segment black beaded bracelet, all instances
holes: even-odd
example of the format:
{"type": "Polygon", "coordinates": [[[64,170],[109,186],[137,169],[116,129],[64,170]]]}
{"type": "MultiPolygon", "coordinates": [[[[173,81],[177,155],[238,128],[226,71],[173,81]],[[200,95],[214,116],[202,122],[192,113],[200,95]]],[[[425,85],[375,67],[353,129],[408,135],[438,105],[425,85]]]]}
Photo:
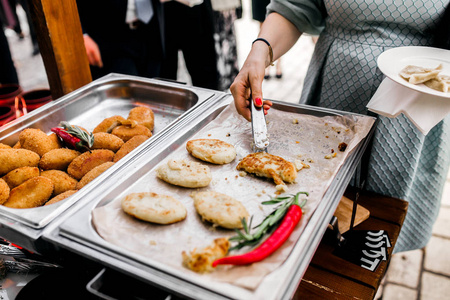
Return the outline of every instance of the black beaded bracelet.
{"type": "Polygon", "coordinates": [[[256,39],[252,42],[252,46],[255,42],[259,41],[263,41],[262,42],[266,43],[269,49],[270,62],[269,64],[270,66],[274,66],[273,56],[273,52],[272,48],[270,44],[266,39],[262,38],[258,38],[256,39]]]}

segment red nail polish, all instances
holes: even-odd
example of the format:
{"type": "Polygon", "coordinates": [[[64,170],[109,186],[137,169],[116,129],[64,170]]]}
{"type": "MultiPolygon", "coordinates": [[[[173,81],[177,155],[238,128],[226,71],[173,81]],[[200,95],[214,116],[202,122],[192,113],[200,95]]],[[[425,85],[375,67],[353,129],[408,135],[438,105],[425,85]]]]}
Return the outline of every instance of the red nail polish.
{"type": "Polygon", "coordinates": [[[264,110],[264,115],[267,115],[268,113],[268,111],[266,110],[264,110]]]}
{"type": "Polygon", "coordinates": [[[256,98],[255,101],[256,105],[261,106],[262,106],[262,102],[261,98],[256,98]]]}

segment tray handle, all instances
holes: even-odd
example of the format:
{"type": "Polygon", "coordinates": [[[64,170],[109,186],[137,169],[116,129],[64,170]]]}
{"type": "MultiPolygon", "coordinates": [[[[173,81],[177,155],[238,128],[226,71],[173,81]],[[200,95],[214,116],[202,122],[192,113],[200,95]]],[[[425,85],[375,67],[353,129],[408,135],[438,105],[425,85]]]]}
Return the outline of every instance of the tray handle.
{"type": "Polygon", "coordinates": [[[104,267],[92,280],[90,280],[86,286],[87,291],[100,298],[108,300],[133,299],[137,300],[140,299],[169,300],[178,300],[179,298],[172,295],[165,291],[144,283],[134,278],[129,277],[121,273],[104,267]]]}

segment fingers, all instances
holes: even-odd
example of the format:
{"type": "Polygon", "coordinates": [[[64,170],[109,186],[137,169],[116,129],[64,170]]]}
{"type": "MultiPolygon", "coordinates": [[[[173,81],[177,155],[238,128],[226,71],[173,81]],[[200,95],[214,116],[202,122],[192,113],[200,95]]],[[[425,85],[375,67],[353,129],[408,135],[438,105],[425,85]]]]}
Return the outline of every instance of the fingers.
{"type": "Polygon", "coordinates": [[[262,107],[263,103],[262,98],[263,100],[262,89],[263,73],[262,75],[258,74],[256,74],[250,78],[250,85],[252,97],[252,99],[256,107],[262,107]]]}
{"type": "Polygon", "coordinates": [[[100,68],[104,67],[103,66],[103,63],[101,57],[100,51],[99,51],[98,47],[97,47],[93,54],[95,65],[100,68]]]}
{"type": "Polygon", "coordinates": [[[250,99],[258,107],[263,107],[262,82],[264,78],[265,62],[265,57],[266,53],[262,51],[252,51],[247,58],[240,72],[239,72],[230,88],[234,98],[236,108],[239,114],[249,121],[251,120],[250,99]]]}
{"type": "Polygon", "coordinates": [[[234,98],[235,105],[237,110],[239,114],[243,116],[246,120],[250,121],[251,117],[251,113],[249,109],[249,103],[250,94],[251,92],[249,88],[247,88],[245,82],[238,78],[240,76],[238,75],[233,83],[230,87],[230,90],[234,98]]]}
{"type": "Polygon", "coordinates": [[[88,35],[84,35],[84,42],[88,59],[90,65],[99,67],[103,67],[103,63],[101,57],[100,51],[98,46],[96,42],[91,38],[88,35]]]}
{"type": "Polygon", "coordinates": [[[269,100],[264,100],[263,108],[265,116],[266,114],[267,116],[268,111],[271,107],[274,104],[269,100]]]}

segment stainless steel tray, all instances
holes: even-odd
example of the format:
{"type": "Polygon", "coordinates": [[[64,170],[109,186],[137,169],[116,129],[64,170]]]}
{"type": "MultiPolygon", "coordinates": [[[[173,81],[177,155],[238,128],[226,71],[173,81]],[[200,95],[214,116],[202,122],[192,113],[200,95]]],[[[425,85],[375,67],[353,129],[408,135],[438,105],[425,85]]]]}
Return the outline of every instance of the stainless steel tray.
{"type": "Polygon", "coordinates": [[[155,113],[155,126],[152,137],[125,158],[121,160],[84,188],[79,191],[65,201],[49,206],[27,209],[14,209],[0,206],[0,236],[24,247],[36,251],[34,243],[44,227],[79,200],[85,197],[105,179],[128,163],[143,148],[154,141],[175,123],[186,115],[193,112],[207,100],[221,99],[225,94],[221,92],[186,86],[179,84],[125,75],[110,74],[60,98],[3,127],[0,131],[0,142],[11,145],[15,144],[18,140],[19,133],[26,128],[38,128],[50,134],[50,128],[57,126],[61,121],[65,121],[82,126],[90,131],[105,118],[115,115],[120,115],[126,118],[131,108],[140,105],[149,106],[155,113]]]}
{"type": "MultiPolygon", "coordinates": [[[[253,291],[225,283],[196,281],[155,261],[125,250],[106,241],[98,235],[92,224],[91,214],[93,209],[99,206],[105,205],[128,188],[146,173],[150,171],[162,160],[210,122],[216,118],[219,114],[232,100],[231,96],[223,101],[223,105],[210,108],[195,118],[186,118],[180,121],[172,132],[144,149],[139,158],[103,182],[102,189],[97,189],[88,195],[89,200],[84,201],[83,207],[76,211],[72,211],[70,216],[59,223],[51,223],[51,229],[44,234],[43,238],[49,242],[100,263],[110,268],[155,286],[168,290],[172,293],[186,298],[199,299],[286,299],[292,296],[312,257],[348,183],[361,157],[373,131],[373,128],[365,139],[354,149],[338,172],[286,261],[278,269],[267,275],[257,289],[253,291]]],[[[341,112],[301,105],[290,104],[274,101],[274,108],[281,110],[318,116],[339,115],[341,112]]]]}

